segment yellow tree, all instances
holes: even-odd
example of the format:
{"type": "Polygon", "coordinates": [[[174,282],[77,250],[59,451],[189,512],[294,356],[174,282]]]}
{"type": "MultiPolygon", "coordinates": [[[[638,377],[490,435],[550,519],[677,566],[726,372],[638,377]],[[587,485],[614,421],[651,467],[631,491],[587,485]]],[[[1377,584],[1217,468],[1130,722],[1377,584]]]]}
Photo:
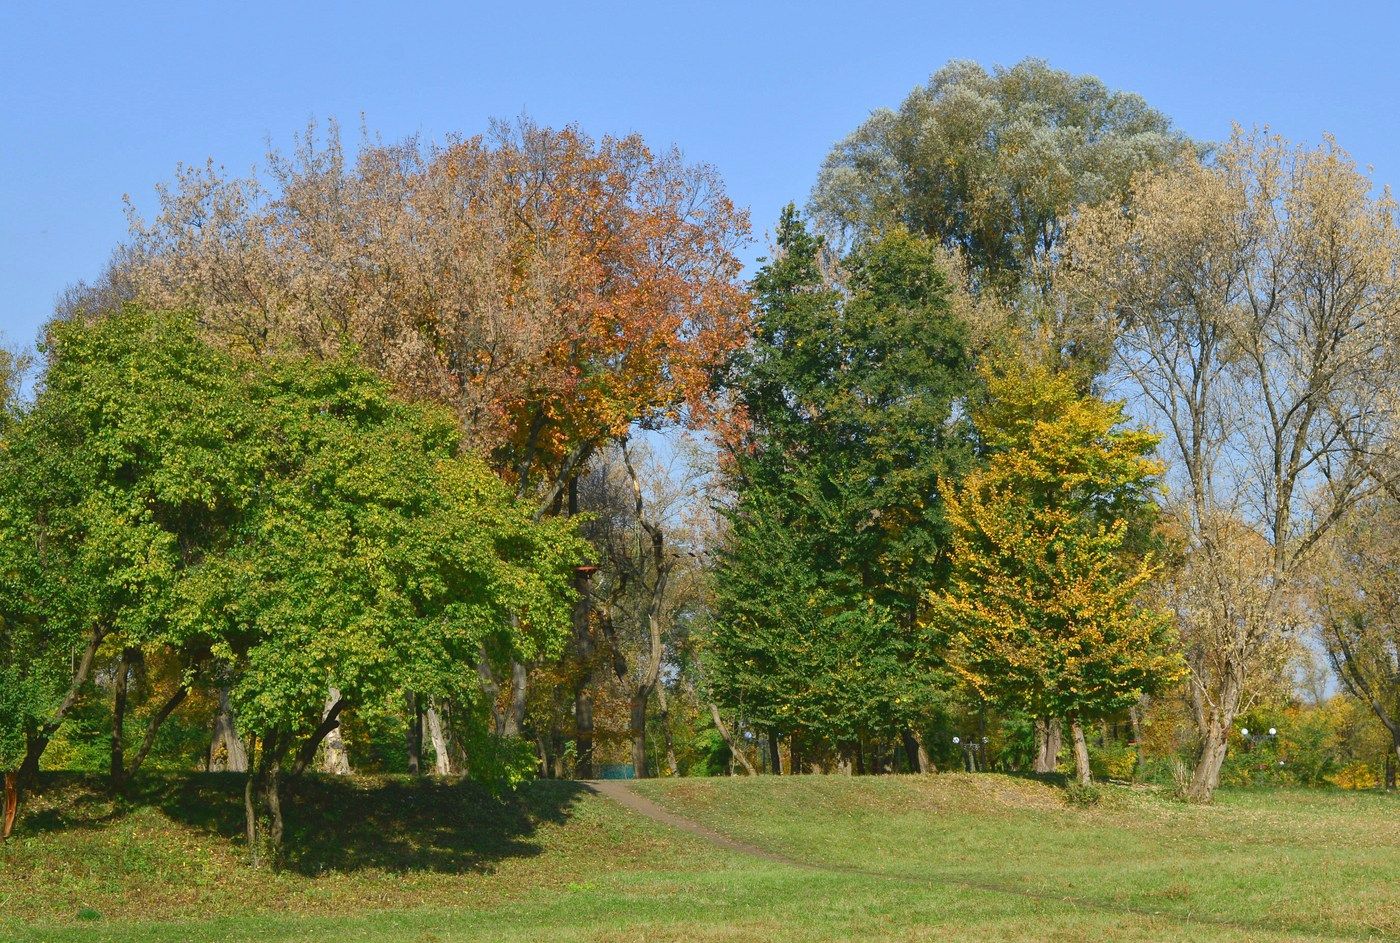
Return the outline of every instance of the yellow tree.
{"type": "Polygon", "coordinates": [[[1033,363],[1004,362],[984,370],[990,399],[973,417],[990,458],[985,466],[967,476],[959,487],[942,488],[953,533],[952,572],[949,588],[932,598],[930,636],[946,634],[950,665],[981,698],[1001,706],[1071,721],[1077,779],[1088,784],[1090,777],[1083,723],[1121,709],[1182,675],[1167,614],[1142,604],[1142,592],[1158,569],[1147,547],[1153,526],[1159,464],[1150,457],[1158,436],[1123,424],[1123,406],[1078,392],[1074,378],[1033,363]]]}

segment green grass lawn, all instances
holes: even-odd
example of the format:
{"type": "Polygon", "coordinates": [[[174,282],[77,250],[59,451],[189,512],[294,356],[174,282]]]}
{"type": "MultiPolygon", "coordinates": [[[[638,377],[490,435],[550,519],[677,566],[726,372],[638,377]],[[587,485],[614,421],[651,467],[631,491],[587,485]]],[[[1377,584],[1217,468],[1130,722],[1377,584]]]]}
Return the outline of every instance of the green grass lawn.
{"type": "Polygon", "coordinates": [[[1212,807],[1186,806],[1144,791],[1110,788],[1096,807],[1066,806],[1058,790],[1032,781],[956,774],[931,777],[777,777],[643,782],[635,788],[659,803],[718,831],[806,864],[780,864],[714,848],[565,783],[536,782],[513,797],[496,798],[476,787],[404,780],[308,781],[294,799],[289,816],[289,866],[280,874],[252,871],[242,863],[239,779],[199,775],[149,780],[121,806],[81,779],[53,777],[26,810],[17,838],[0,849],[0,941],[38,941],[356,941],[947,940],[1247,941],[1400,939],[1400,800],[1382,795],[1294,791],[1223,792],[1212,807]]]}

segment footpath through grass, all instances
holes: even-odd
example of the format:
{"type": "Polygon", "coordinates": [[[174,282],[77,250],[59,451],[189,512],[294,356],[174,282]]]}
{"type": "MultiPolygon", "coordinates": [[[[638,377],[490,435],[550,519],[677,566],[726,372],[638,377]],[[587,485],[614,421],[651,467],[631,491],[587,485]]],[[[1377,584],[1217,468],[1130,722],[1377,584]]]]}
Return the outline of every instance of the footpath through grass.
{"type": "Polygon", "coordinates": [[[998,776],[945,775],[933,777],[801,777],[643,782],[635,788],[666,808],[734,837],[815,866],[789,866],[726,852],[631,813],[570,783],[540,782],[501,800],[469,785],[387,780],[309,782],[296,797],[289,820],[289,869],[277,875],[249,870],[242,861],[239,781],[231,777],[193,776],[150,781],[130,802],[118,806],[80,779],[54,778],[28,810],[16,840],[0,849],[0,940],[22,943],[81,941],[376,941],[717,941],[764,940],[1247,941],[1400,939],[1400,801],[1388,796],[1288,791],[1222,793],[1216,806],[1190,807],[1138,791],[1110,788],[1096,808],[1068,807],[1051,786],[998,776]]]}

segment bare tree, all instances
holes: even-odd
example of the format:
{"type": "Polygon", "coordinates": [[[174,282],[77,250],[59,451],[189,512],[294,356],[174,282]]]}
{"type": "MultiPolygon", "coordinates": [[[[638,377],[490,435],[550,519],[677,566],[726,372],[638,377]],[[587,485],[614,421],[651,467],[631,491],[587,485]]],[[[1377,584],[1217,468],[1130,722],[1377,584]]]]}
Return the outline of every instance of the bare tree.
{"type": "Polygon", "coordinates": [[[1371,198],[1371,182],[1332,141],[1315,150],[1291,147],[1275,136],[1237,131],[1209,163],[1196,162],[1137,180],[1128,214],[1117,204],[1085,211],[1072,227],[1057,284],[1063,303],[1117,329],[1116,369],[1108,382],[1129,395],[1140,417],[1162,430],[1174,498],[1168,512],[1183,545],[1182,568],[1170,578],[1191,676],[1201,746],[1188,794],[1207,800],[1217,784],[1233,720],[1249,698],[1250,684],[1305,621],[1297,601],[1319,545],[1349,510],[1385,484],[1376,474],[1395,445],[1375,377],[1400,322],[1400,245],[1390,194],[1371,198]]]}
{"type": "Polygon", "coordinates": [[[686,644],[688,625],[700,600],[702,555],[692,533],[694,507],[703,470],[685,462],[688,456],[673,448],[669,463],[660,461],[651,449],[623,439],[600,456],[587,479],[581,482],[585,504],[594,514],[589,533],[605,555],[595,595],[613,677],[627,697],[633,762],[641,776],[647,767],[646,735],[648,714],[654,702],[660,714],[665,766],[672,776],[679,771],[670,734],[669,700],[664,672],[675,666],[678,649],[686,644]]]}

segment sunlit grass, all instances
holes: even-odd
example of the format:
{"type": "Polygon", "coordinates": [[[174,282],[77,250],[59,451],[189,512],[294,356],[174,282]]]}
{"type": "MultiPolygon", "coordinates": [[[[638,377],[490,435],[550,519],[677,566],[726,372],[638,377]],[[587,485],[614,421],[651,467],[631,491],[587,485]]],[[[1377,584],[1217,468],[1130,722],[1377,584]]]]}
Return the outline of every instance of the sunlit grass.
{"type": "Polygon", "coordinates": [[[1141,790],[1109,789],[1096,807],[1069,806],[1050,785],[998,776],[945,775],[934,777],[775,777],[641,782],[637,790],[711,828],[809,864],[788,866],[720,851],[562,783],[535,783],[515,798],[497,799],[473,787],[391,781],[317,782],[297,798],[292,869],[276,875],[244,867],[236,840],[236,782],[201,777],[156,782],[125,808],[71,781],[31,807],[20,840],[0,850],[0,939],[22,941],[290,941],[761,940],[1251,941],[1394,938],[1400,935],[1400,806],[1395,797],[1307,791],[1224,792],[1214,806],[1187,806],[1141,790]]]}

